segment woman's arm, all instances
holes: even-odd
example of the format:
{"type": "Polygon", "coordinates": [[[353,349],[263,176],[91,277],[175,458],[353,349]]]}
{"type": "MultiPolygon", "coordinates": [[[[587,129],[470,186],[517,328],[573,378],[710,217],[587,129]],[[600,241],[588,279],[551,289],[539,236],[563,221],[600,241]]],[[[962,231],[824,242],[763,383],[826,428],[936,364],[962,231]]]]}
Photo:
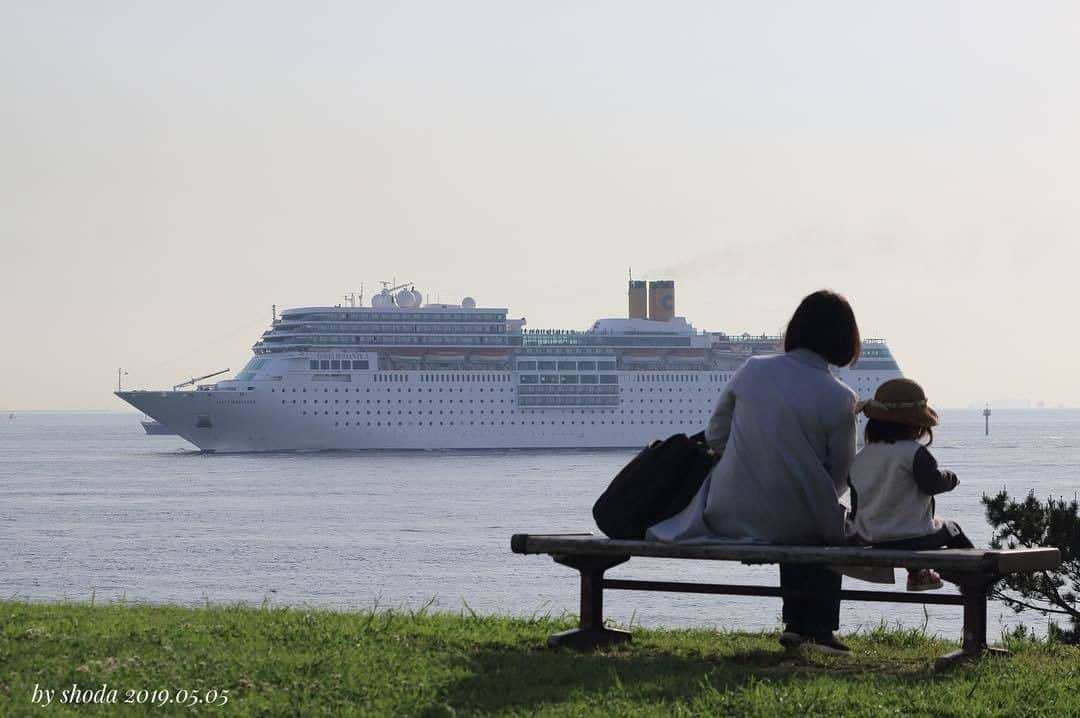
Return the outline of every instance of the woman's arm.
{"type": "MultiPolygon", "coordinates": [[[[845,524],[846,511],[838,500],[848,488],[848,481],[855,454],[855,430],[854,397],[851,401],[851,410],[838,416],[837,423],[826,432],[826,447],[824,467],[831,480],[831,491],[822,485],[818,484],[819,510],[818,521],[821,528],[823,543],[837,545],[844,544],[847,540],[845,524]]],[[[857,501],[852,490],[852,502],[857,501]]]]}
{"type": "Polygon", "coordinates": [[[825,467],[831,478],[838,497],[842,495],[848,488],[847,482],[851,467],[854,461],[856,450],[856,423],[854,409],[854,399],[852,398],[850,410],[840,416],[838,422],[827,432],[825,467]]]}
{"type": "Polygon", "coordinates": [[[736,398],[733,388],[734,376],[725,386],[717,402],[705,431],[706,443],[718,454],[722,453],[730,435],[731,426],[735,405],[736,398]]]}
{"type": "Polygon", "coordinates": [[[755,361],[752,357],[739,367],[733,374],[724,387],[718,399],[705,431],[706,444],[718,454],[723,452],[730,435],[735,407],[737,390],[744,380],[744,376],[755,361]]]}

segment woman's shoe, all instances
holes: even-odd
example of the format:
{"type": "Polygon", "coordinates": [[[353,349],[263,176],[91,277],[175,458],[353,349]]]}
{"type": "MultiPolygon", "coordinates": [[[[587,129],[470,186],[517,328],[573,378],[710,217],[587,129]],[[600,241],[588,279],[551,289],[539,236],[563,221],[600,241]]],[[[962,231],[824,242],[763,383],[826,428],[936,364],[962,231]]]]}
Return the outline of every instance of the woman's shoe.
{"type": "Polygon", "coordinates": [[[788,649],[798,648],[807,638],[797,632],[786,630],[779,636],[779,641],[781,645],[788,649]]]}
{"type": "Polygon", "coordinates": [[[824,634],[817,636],[802,634],[792,631],[784,631],[779,638],[781,645],[790,650],[799,648],[832,655],[845,655],[851,652],[850,648],[838,641],[832,633],[824,634]]]}
{"type": "Polygon", "coordinates": [[[834,635],[830,633],[820,636],[813,637],[809,643],[803,644],[806,649],[822,653],[836,655],[845,655],[851,653],[851,649],[847,646],[836,639],[834,635]]]}
{"type": "Polygon", "coordinates": [[[939,574],[935,571],[931,569],[920,569],[914,572],[909,572],[907,582],[907,591],[922,591],[939,589],[944,585],[939,574]]]}

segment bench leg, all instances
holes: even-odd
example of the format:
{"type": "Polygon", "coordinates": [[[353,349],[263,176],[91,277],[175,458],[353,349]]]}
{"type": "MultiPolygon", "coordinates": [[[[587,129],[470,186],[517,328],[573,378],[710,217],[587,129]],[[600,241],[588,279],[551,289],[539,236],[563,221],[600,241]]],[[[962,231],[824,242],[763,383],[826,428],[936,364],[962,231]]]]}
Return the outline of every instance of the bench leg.
{"type": "Polygon", "coordinates": [[[963,598],[963,630],[961,648],[937,659],[937,668],[946,668],[961,662],[976,658],[986,653],[1001,655],[1008,655],[1008,650],[987,647],[987,604],[990,590],[998,577],[980,575],[949,576],[948,580],[958,584],[963,598]]]}
{"type": "Polygon", "coordinates": [[[578,570],[581,577],[580,602],[580,619],[579,628],[557,633],[549,637],[548,645],[552,647],[566,647],[578,650],[589,650],[599,647],[629,641],[631,637],[630,632],[606,628],[603,619],[603,575],[606,570],[629,560],[629,557],[564,556],[554,556],[554,561],[578,570]]]}

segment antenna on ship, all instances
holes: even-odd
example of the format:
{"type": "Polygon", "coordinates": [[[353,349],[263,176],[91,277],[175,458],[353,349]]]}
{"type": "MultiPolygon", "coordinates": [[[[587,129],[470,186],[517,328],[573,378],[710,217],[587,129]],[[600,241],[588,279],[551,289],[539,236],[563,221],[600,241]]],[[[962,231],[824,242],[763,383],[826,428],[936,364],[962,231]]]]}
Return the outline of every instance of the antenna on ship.
{"type": "Polygon", "coordinates": [[[983,412],[985,423],[985,435],[989,437],[989,424],[991,413],[992,413],[988,403],[987,403],[985,408],[983,412]]]}
{"type": "Polygon", "coordinates": [[[276,304],[272,304],[272,320],[276,322],[276,304]]]}

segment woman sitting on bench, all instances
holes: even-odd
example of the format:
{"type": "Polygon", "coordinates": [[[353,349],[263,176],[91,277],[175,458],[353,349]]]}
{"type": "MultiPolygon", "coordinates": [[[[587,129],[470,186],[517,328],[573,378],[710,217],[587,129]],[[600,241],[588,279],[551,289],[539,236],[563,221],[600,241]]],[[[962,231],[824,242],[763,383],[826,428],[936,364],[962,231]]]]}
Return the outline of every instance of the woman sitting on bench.
{"type": "MultiPolygon", "coordinates": [[[[733,376],[722,391],[706,430],[706,441],[723,455],[693,500],[682,512],[649,528],[648,538],[671,542],[699,542],[717,539],[795,545],[844,545],[845,509],[840,501],[855,454],[855,408],[858,394],[830,373],[829,365],[848,366],[859,358],[861,339],[852,308],[843,296],[823,289],[806,297],[796,310],[785,331],[783,354],[750,358],[733,376]]],[[[839,626],[841,576],[825,567],[780,563],[785,630],[780,640],[787,647],[804,646],[832,654],[850,650],[832,635],[839,626]]]]}

